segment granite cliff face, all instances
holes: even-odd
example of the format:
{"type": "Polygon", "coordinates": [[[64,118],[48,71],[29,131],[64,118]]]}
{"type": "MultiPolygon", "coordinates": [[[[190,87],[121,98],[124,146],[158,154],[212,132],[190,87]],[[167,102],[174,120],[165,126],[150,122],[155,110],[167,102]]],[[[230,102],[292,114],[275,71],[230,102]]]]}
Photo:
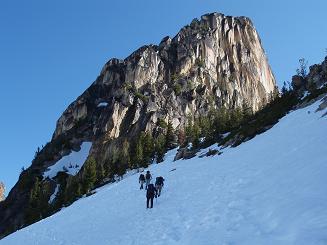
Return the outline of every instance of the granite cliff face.
{"type": "Polygon", "coordinates": [[[151,130],[155,128],[157,119],[172,120],[175,129],[184,124],[187,115],[198,116],[207,113],[209,108],[230,107],[241,107],[245,101],[256,111],[269,100],[271,96],[276,90],[275,80],[268,63],[258,35],[250,20],[245,17],[234,18],[215,13],[208,15],[202,16],[201,20],[193,20],[191,24],[185,27],[173,38],[165,37],[158,46],[151,45],[142,47],[124,60],[112,59],[103,68],[100,75],[87,91],[68,107],[59,120],[53,137],[55,138],[72,128],[81,120],[86,119],[92,123],[93,134],[104,133],[110,138],[117,138],[125,133],[120,130],[122,125],[127,124],[130,131],[137,126],[143,129],[151,130]],[[88,119],[97,112],[101,115],[92,121],[88,119]],[[104,107],[96,107],[102,102],[109,103],[104,107]],[[147,120],[142,119],[146,114],[147,120]]]}
{"type": "Polygon", "coordinates": [[[4,196],[5,190],[5,186],[1,181],[0,184],[0,202],[4,200],[5,200],[5,194],[4,196]]]}
{"type": "MultiPolygon", "coordinates": [[[[26,183],[22,181],[24,176],[42,175],[47,169],[72,150],[78,150],[82,142],[89,141],[93,143],[89,154],[96,158],[97,162],[104,162],[111,157],[113,148],[122,146],[124,141],[131,141],[143,131],[151,132],[154,136],[162,129],[157,125],[159,121],[172,122],[173,128],[177,130],[184,127],[188,118],[194,119],[200,116],[205,116],[209,111],[221,108],[235,108],[247,105],[255,112],[268,102],[277,92],[275,80],[262,47],[260,39],[251,21],[245,17],[232,17],[214,13],[202,16],[200,20],[194,19],[191,24],[183,27],[174,38],[167,37],[162,40],[158,46],[154,45],[143,46],[124,60],[112,59],[107,62],[95,82],[67,108],[57,122],[56,128],[51,141],[37,156],[29,169],[22,173],[21,178],[10,193],[5,205],[0,206],[0,227],[11,226],[10,232],[26,225],[25,215],[30,191],[32,183],[26,183]]],[[[55,189],[57,179],[49,180],[51,192],[55,189]]],[[[1,228],[0,233],[9,232],[1,228]]]]}

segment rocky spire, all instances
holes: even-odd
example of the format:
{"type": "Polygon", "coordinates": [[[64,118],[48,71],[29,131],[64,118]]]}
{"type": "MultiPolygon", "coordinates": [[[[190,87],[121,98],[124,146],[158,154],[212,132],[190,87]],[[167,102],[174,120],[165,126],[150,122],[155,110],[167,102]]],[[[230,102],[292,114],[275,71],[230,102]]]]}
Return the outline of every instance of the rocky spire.
{"type": "Polygon", "coordinates": [[[216,109],[221,107],[232,108],[241,107],[246,102],[255,112],[269,101],[276,92],[276,84],[274,76],[268,63],[258,34],[250,20],[245,17],[232,17],[214,13],[202,16],[200,20],[194,19],[191,24],[182,28],[174,38],[165,37],[158,46],[154,45],[143,46],[124,60],[112,59],[105,65],[96,81],[74,102],[70,105],[57,122],[57,126],[53,137],[55,138],[71,129],[78,123],[85,119],[90,124],[94,133],[105,133],[110,138],[117,138],[125,133],[120,130],[123,124],[131,132],[136,124],[144,130],[155,130],[156,124],[159,118],[172,121],[175,129],[184,126],[187,115],[196,117],[205,115],[211,109],[216,109]],[[102,108],[101,115],[91,122],[89,119],[100,109],[96,106],[103,101],[107,102],[109,106],[102,108]]]}
{"type": "Polygon", "coordinates": [[[3,182],[0,182],[0,202],[4,200],[5,198],[5,194],[4,196],[5,190],[5,186],[3,182]]]}

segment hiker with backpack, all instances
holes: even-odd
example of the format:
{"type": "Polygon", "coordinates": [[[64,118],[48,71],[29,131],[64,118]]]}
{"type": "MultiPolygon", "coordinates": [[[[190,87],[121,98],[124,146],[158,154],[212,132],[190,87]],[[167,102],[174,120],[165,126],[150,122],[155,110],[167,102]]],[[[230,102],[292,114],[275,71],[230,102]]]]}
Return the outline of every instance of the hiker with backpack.
{"type": "Polygon", "coordinates": [[[157,191],[158,197],[160,196],[162,188],[163,188],[165,179],[161,176],[156,178],[155,187],[157,191]]]}
{"type": "Polygon", "coordinates": [[[140,174],[139,179],[139,183],[141,184],[140,189],[143,189],[143,185],[145,181],[145,177],[144,174],[140,174]]]}
{"type": "Polygon", "coordinates": [[[155,187],[152,183],[149,183],[147,187],[146,197],[147,199],[147,208],[149,208],[149,204],[150,204],[150,208],[153,208],[153,201],[154,197],[157,198],[157,191],[155,187]]]}
{"type": "Polygon", "coordinates": [[[149,184],[150,184],[151,178],[152,180],[152,174],[151,176],[150,171],[147,171],[145,177],[145,181],[146,185],[145,189],[147,189],[149,184]]]}

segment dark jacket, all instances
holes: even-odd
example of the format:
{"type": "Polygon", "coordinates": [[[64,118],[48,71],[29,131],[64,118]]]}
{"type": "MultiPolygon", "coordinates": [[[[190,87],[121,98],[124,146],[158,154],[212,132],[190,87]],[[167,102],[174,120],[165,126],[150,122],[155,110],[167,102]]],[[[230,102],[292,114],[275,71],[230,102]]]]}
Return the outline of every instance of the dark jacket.
{"type": "Polygon", "coordinates": [[[149,198],[153,198],[157,195],[157,191],[153,184],[149,184],[147,188],[146,197],[149,198]]]}
{"type": "Polygon", "coordinates": [[[139,181],[145,181],[145,177],[142,173],[139,178],[139,181]]]}

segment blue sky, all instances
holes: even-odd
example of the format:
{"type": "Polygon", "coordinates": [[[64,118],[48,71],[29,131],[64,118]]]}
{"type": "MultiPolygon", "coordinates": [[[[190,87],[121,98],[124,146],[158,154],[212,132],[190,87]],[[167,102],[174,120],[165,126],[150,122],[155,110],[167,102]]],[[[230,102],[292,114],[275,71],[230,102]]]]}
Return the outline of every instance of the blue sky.
{"type": "Polygon", "coordinates": [[[97,0],[90,1],[82,0],[60,0],[52,1],[38,0],[24,1],[13,0],[0,2],[0,119],[0,180],[4,181],[9,190],[17,180],[21,167],[30,165],[37,147],[49,141],[54,130],[56,121],[67,106],[95,80],[105,62],[112,57],[124,58],[140,46],[151,43],[158,44],[165,35],[174,36],[181,27],[191,22],[194,18],[210,12],[219,12],[229,15],[238,16],[243,15],[251,18],[258,31],[273,70],[279,84],[290,80],[297,66],[299,58],[305,57],[311,64],[321,62],[326,53],[327,43],[327,32],[326,17],[327,1],[323,0],[310,1],[300,0],[295,1],[229,0],[137,0],[119,1],[97,0]]]}

